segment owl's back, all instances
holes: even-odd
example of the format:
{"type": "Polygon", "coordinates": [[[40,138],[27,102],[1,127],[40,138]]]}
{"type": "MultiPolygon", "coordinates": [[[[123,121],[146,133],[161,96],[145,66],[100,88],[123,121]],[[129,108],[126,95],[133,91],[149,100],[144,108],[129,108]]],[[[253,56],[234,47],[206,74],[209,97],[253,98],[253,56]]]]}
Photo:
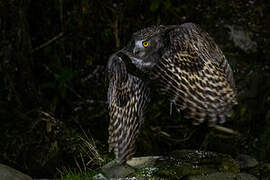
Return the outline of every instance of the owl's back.
{"type": "Polygon", "coordinates": [[[171,102],[176,106],[177,110],[183,112],[186,118],[192,119],[194,124],[198,124],[207,120],[211,126],[217,122],[222,123],[231,115],[232,107],[236,102],[236,92],[231,68],[227,60],[220,49],[211,37],[204,31],[194,24],[190,23],[187,23],[180,26],[174,26],[173,30],[169,32],[167,39],[169,46],[161,59],[153,69],[152,78],[159,80],[161,90],[167,94],[171,102]]]}

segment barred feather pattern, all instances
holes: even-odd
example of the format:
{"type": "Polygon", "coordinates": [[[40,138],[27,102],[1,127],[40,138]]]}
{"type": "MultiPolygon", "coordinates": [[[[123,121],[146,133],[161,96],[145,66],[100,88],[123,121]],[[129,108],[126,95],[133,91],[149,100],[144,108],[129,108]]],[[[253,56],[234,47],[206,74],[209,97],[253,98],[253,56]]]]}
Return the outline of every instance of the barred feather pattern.
{"type": "Polygon", "coordinates": [[[225,122],[226,118],[231,116],[232,106],[237,103],[235,98],[236,92],[231,68],[222,52],[211,37],[197,26],[191,23],[188,23],[180,26],[169,34],[170,42],[171,46],[167,52],[163,55],[161,59],[153,69],[152,78],[159,80],[161,90],[169,96],[169,100],[174,104],[177,110],[183,112],[184,116],[193,120],[193,124],[198,124],[202,123],[207,119],[209,126],[219,123],[225,122]]]}
{"type": "Polygon", "coordinates": [[[110,122],[108,130],[109,130],[109,137],[108,141],[109,145],[109,151],[114,151],[116,158],[120,164],[124,163],[128,160],[134,155],[135,151],[135,142],[142,124],[144,120],[144,113],[146,109],[146,105],[148,104],[150,97],[149,98],[150,91],[146,84],[139,78],[128,73],[127,72],[125,65],[121,58],[115,54],[110,57],[107,67],[109,83],[108,94],[107,96],[109,105],[109,112],[110,122]]]}

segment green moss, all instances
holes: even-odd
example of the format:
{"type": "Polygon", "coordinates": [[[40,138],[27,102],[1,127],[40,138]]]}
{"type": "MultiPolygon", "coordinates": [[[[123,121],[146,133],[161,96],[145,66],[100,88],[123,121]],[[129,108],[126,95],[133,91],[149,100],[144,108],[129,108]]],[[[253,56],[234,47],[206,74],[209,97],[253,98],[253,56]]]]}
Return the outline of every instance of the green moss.
{"type": "Polygon", "coordinates": [[[170,161],[170,168],[174,168],[175,174],[180,177],[182,177],[188,175],[209,174],[214,172],[235,173],[235,174],[240,172],[236,161],[229,156],[230,155],[219,154],[211,152],[196,151],[190,150],[179,150],[172,153],[172,157],[173,157],[170,161]]]}

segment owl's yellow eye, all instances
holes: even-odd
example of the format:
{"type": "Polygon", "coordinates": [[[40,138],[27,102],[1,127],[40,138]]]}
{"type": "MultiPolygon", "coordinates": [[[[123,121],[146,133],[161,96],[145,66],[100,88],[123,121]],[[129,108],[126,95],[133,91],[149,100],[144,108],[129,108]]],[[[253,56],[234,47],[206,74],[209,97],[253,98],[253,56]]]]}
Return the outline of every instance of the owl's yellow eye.
{"type": "Polygon", "coordinates": [[[145,41],[143,42],[142,43],[143,47],[148,47],[149,46],[149,42],[145,41]]]}

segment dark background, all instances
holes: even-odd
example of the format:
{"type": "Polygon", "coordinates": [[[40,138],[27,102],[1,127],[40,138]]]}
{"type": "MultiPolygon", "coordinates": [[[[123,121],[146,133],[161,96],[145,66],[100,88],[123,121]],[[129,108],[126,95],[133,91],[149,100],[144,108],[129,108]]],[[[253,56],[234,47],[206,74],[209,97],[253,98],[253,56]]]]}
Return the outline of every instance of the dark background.
{"type": "Polygon", "coordinates": [[[239,103],[235,106],[232,118],[225,126],[240,132],[240,136],[232,135],[201,126],[193,126],[174,111],[171,116],[168,102],[165,98],[159,95],[154,96],[144,126],[137,143],[137,156],[166,154],[176,149],[190,148],[206,150],[230,154],[234,157],[240,154],[248,154],[263,162],[270,162],[270,155],[270,53],[270,28],[269,3],[265,1],[252,0],[248,1],[232,0],[205,0],[201,1],[191,0],[182,1],[162,0],[145,1],[139,0],[114,1],[110,0],[80,0],[76,1],[68,0],[0,0],[0,139],[0,162],[21,170],[35,177],[58,176],[63,174],[70,169],[92,170],[113,159],[113,154],[107,153],[108,121],[106,98],[107,84],[105,80],[105,69],[108,58],[112,53],[123,47],[130,38],[132,33],[142,28],[158,24],[181,24],[187,22],[197,23],[211,35],[223,51],[234,71],[239,103]]]}

